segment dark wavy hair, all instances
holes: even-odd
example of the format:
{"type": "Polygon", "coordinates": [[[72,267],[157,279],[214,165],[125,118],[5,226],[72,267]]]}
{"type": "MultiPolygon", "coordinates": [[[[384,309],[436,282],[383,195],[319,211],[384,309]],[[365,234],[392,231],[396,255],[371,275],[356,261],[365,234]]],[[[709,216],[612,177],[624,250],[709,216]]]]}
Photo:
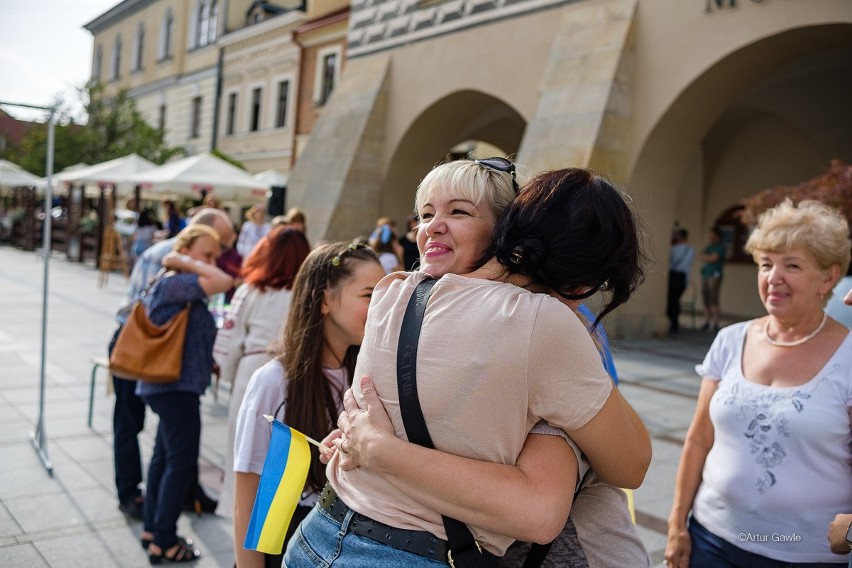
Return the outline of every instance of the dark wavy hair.
{"type": "Polygon", "coordinates": [[[608,292],[609,299],[595,321],[595,325],[607,314],[627,301],[644,279],[644,266],[646,259],[641,241],[639,224],[622,193],[614,188],[608,180],[586,169],[569,168],[543,173],[531,180],[498,219],[490,252],[509,272],[527,275],[536,284],[547,288],[570,300],[580,300],[600,290],[608,292]],[[587,293],[577,293],[589,287],[587,293]]]}
{"type": "Polygon", "coordinates": [[[276,290],[284,288],[291,289],[298,270],[310,252],[310,247],[305,236],[302,232],[281,226],[274,229],[261,240],[243,262],[241,273],[245,282],[255,287],[261,292],[265,292],[267,287],[276,290]]]}

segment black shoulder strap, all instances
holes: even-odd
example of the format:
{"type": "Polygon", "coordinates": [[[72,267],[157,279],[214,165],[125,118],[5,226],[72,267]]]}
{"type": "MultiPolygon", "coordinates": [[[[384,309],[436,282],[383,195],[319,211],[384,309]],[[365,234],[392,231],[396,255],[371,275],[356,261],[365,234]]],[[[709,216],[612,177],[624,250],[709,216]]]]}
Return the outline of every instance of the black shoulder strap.
{"type": "Polygon", "coordinates": [[[401,326],[397,356],[397,377],[400,402],[400,409],[407,436],[411,442],[429,448],[434,447],[423,416],[419,399],[416,383],[416,358],[421,328],[427,304],[433,287],[437,280],[433,279],[427,279],[420,282],[408,302],[401,326]]]}
{"type": "MultiPolygon", "coordinates": [[[[416,382],[416,358],[420,332],[428,301],[433,287],[437,280],[427,279],[420,282],[408,302],[401,327],[397,356],[397,374],[401,413],[407,436],[411,442],[429,448],[434,448],[420,405],[416,382]]],[[[496,565],[496,557],[482,550],[465,524],[453,518],[442,516],[452,556],[453,565],[459,568],[496,565]]]]}

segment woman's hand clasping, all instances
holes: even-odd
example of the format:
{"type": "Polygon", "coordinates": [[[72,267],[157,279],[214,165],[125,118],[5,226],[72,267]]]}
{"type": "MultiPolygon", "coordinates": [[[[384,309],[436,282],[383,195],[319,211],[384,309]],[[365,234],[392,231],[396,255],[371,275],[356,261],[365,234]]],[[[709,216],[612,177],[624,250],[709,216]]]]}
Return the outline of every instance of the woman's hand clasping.
{"type": "Polygon", "coordinates": [[[336,446],[332,443],[342,435],[340,429],[335,429],[320,442],[319,453],[319,458],[322,464],[328,464],[331,460],[337,450],[336,446]]]}
{"type": "Polygon", "coordinates": [[[374,453],[381,445],[383,440],[394,435],[393,426],[377,394],[374,386],[369,378],[363,377],[360,383],[363,399],[363,409],[358,403],[351,389],[344,394],[344,410],[338,419],[338,427],[343,435],[332,440],[333,445],[342,453],[339,465],[343,470],[350,470],[361,466],[370,467],[370,460],[374,457],[374,453]]]}

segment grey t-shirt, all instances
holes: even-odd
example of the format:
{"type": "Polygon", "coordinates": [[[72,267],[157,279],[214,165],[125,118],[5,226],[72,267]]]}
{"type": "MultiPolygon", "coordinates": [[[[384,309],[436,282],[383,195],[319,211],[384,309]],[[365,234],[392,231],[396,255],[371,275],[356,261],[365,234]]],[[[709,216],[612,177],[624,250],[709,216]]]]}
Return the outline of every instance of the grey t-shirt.
{"type": "MultiPolygon", "coordinates": [[[[587,460],[583,457],[580,462],[580,485],[575,495],[569,518],[562,532],[554,541],[540,568],[650,568],[650,559],[631,517],[624,490],[604,483],[589,469],[587,460]]],[[[531,548],[529,543],[515,542],[497,564],[501,568],[521,568],[531,548]]],[[[530,433],[560,435],[569,443],[577,456],[581,455],[575,444],[567,438],[563,432],[544,423],[538,423],[530,433]]]]}

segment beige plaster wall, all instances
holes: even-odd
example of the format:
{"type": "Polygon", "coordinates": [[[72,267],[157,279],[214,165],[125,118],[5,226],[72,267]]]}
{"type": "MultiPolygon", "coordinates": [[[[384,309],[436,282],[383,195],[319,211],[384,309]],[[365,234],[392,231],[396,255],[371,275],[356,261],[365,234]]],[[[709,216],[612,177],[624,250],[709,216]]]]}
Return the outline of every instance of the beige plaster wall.
{"type": "MultiPolygon", "coordinates": [[[[816,0],[807,3],[776,0],[737,3],[737,7],[704,13],[704,1],[642,0],[637,12],[632,50],[634,77],[630,92],[632,112],[626,147],[628,179],[622,180],[633,195],[647,225],[652,228],[651,245],[656,257],[667,263],[669,230],[675,217],[675,196],[683,190],[696,151],[707,159],[704,138],[729,108],[764,78],[804,57],[850,42],[849,28],[830,24],[852,22],[852,3],[839,0],[816,0]]],[[[652,271],[633,301],[618,312],[619,319],[632,319],[628,333],[664,330],[665,264],[652,271]]],[[[695,234],[703,236],[712,212],[734,204],[722,195],[714,195],[705,183],[714,176],[718,162],[704,165],[704,180],[689,185],[700,197],[702,226],[695,234]]],[[[722,310],[729,306],[746,311],[755,308],[751,300],[738,301],[724,297],[751,279],[746,273],[740,281],[736,268],[723,289],[722,310]]],[[[772,94],[775,99],[790,100],[790,93],[778,88],[772,94]]],[[[758,147],[767,155],[773,150],[762,142],[758,147]]],[[[800,164],[810,161],[798,154],[793,161],[800,164]]],[[[753,191],[735,196],[740,199],[753,191]]],[[[807,107],[808,100],[798,103],[807,107]]]]}
{"type": "Polygon", "coordinates": [[[148,94],[135,97],[137,101],[137,107],[150,124],[157,125],[160,104],[165,104],[167,109],[166,130],[166,141],[168,145],[186,147],[190,154],[209,151],[212,138],[212,121],[216,80],[212,72],[200,76],[186,78],[167,87],[148,94]],[[192,99],[197,96],[202,97],[202,104],[199,136],[193,139],[190,135],[192,99]]]}
{"type": "MultiPolygon", "coordinates": [[[[391,102],[388,109],[384,163],[385,168],[403,136],[416,118],[438,101],[457,92],[469,90],[484,93],[502,101],[527,121],[531,118],[538,101],[538,88],[550,50],[553,36],[559,24],[558,11],[545,10],[538,13],[493,23],[476,28],[475,42],[468,33],[451,34],[405,46],[392,52],[392,66],[389,85],[391,102]],[[451,62],[462,61],[460,65],[447,65],[451,62]]],[[[435,129],[445,129],[447,124],[435,124],[435,129]]]]}
{"type": "MultiPolygon", "coordinates": [[[[785,0],[766,0],[762,3],[740,0],[735,9],[714,10],[710,15],[704,12],[705,0],[642,0],[636,15],[638,30],[635,46],[635,76],[643,79],[634,83],[631,95],[635,109],[630,137],[631,160],[635,160],[645,140],[663,115],[684,90],[720,61],[755,42],[791,29],[840,22],[852,23],[852,2],[845,0],[811,0],[804,2],[785,0]]],[[[696,100],[694,112],[702,117],[714,102],[724,102],[725,93],[736,89],[737,85],[719,85],[719,92],[706,92],[709,100],[696,100]]],[[[741,86],[747,86],[754,78],[748,74],[757,61],[744,61],[738,72],[731,71],[728,80],[738,80],[741,86]]],[[[777,63],[767,58],[758,68],[767,74],[777,63]]],[[[809,45],[797,45],[799,54],[807,53],[809,45]]]]}
{"type": "Polygon", "coordinates": [[[282,16],[238,32],[239,42],[225,38],[222,85],[222,97],[218,118],[219,124],[217,146],[220,150],[240,161],[253,173],[272,168],[285,173],[289,172],[292,159],[299,82],[300,48],[292,41],[292,30],[302,21],[301,17],[282,16]],[[285,80],[290,82],[286,125],[276,128],[278,83],[285,80]],[[250,132],[252,90],[262,88],[262,98],[259,130],[250,132]],[[231,93],[237,94],[234,134],[227,134],[228,100],[231,93]],[[255,27],[259,33],[253,35],[248,33],[255,27]]]}

